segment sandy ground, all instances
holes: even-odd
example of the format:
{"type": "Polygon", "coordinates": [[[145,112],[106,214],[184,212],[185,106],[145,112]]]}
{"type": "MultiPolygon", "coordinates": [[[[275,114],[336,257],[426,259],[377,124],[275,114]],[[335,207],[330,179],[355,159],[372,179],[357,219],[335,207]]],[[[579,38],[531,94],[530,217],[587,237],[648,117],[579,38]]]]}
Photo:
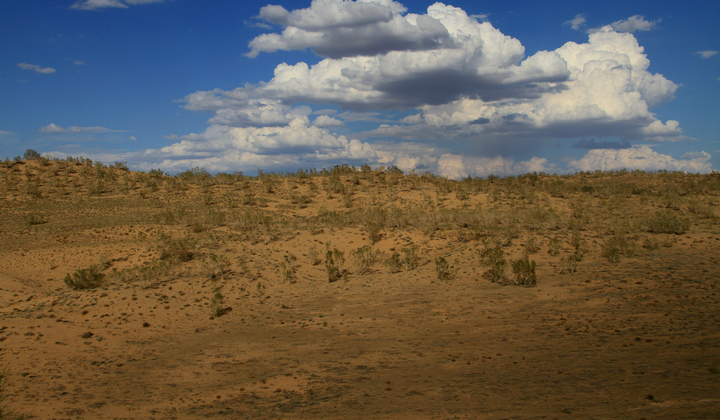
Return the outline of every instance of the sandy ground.
{"type": "MultiPolygon", "coordinates": [[[[237,231],[232,219],[190,234],[192,223],[160,221],[151,216],[169,208],[200,206],[198,195],[158,191],[143,199],[139,188],[94,194],[58,174],[40,176],[42,193],[30,198],[22,190],[26,165],[7,170],[21,186],[7,189],[0,208],[2,243],[0,247],[0,361],[8,367],[4,405],[41,419],[338,419],[720,419],[720,289],[720,229],[716,218],[695,220],[683,235],[655,235],[667,245],[612,262],[601,252],[607,234],[589,227],[582,231],[585,253],[574,274],[560,274],[561,259],[571,254],[569,229],[535,231],[541,248],[529,257],[538,262],[536,287],[505,286],[483,277],[483,240],[459,240],[457,231],[442,228],[428,234],[413,227],[384,227],[375,248],[388,255],[407,246],[418,245],[418,266],[393,273],[381,261],[361,276],[349,261],[350,251],[371,243],[364,226],[339,226],[323,222],[285,227],[282,233],[237,231]],[[142,267],[158,267],[164,234],[178,238],[188,234],[197,240],[191,260],[140,274],[142,267]],[[92,290],[71,290],[63,281],[70,272],[102,262],[106,284],[92,290]],[[329,283],[324,256],[326,243],[345,252],[348,278],[329,283]],[[455,265],[456,277],[440,281],[434,261],[441,255],[455,265]],[[70,185],[61,196],[52,195],[52,176],[70,185]],[[550,236],[564,239],[559,255],[548,254],[550,236]],[[281,275],[283,260],[294,268],[291,278],[281,275]],[[45,223],[24,223],[30,213],[39,214],[45,223]],[[218,256],[225,264],[212,268],[218,256]]],[[[328,211],[342,211],[342,199],[317,193],[307,207],[284,206],[282,185],[266,208],[208,203],[230,214],[251,211],[302,218],[328,211]]],[[[503,245],[508,256],[519,256],[525,243],[523,235],[503,245]]],[[[549,201],[566,218],[567,199],[554,197],[549,201]]],[[[355,207],[378,192],[357,190],[355,207]]],[[[406,190],[408,202],[422,194],[423,190],[406,190]]],[[[469,198],[485,206],[488,192],[469,198]]]]}

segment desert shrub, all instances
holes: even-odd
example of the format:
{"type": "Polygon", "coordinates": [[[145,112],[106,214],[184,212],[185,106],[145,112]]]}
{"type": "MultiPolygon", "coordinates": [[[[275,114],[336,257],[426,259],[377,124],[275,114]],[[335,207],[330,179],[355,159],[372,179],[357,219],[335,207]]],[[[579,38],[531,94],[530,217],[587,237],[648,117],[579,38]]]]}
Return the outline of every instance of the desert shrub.
{"type": "Polygon", "coordinates": [[[208,259],[203,262],[202,267],[205,274],[209,279],[213,281],[222,280],[229,269],[230,264],[228,260],[225,256],[221,255],[219,256],[211,252],[208,259]]]}
{"type": "Polygon", "coordinates": [[[490,268],[483,273],[483,277],[493,282],[499,282],[504,283],[507,279],[506,271],[507,267],[507,262],[504,256],[504,252],[499,246],[495,246],[491,247],[486,247],[481,254],[483,265],[490,268]]]}
{"type": "Polygon", "coordinates": [[[528,260],[527,257],[517,260],[512,262],[512,267],[514,275],[513,281],[515,285],[520,285],[526,287],[534,286],[537,282],[537,278],[535,272],[536,264],[534,260],[528,260]]]}
{"type": "Polygon", "coordinates": [[[417,249],[418,249],[417,245],[411,245],[402,249],[403,255],[402,261],[402,265],[405,270],[412,270],[418,267],[420,263],[420,259],[417,255],[417,249]]]}
{"type": "Polygon", "coordinates": [[[224,306],[224,297],[220,290],[216,291],[211,300],[211,318],[214,318],[222,316],[229,312],[232,308],[224,306]]]}
{"type": "Polygon", "coordinates": [[[687,219],[679,218],[670,210],[656,212],[654,216],[647,221],[647,231],[653,233],[684,234],[690,227],[691,222],[687,219]]]}
{"type": "Polygon", "coordinates": [[[23,157],[24,160],[31,160],[40,159],[41,157],[40,153],[32,149],[27,149],[24,154],[23,157]]]}
{"type": "Polygon", "coordinates": [[[310,198],[305,195],[296,195],[294,194],[290,196],[290,202],[293,204],[297,205],[301,208],[306,208],[308,204],[312,202],[310,198]]]}
{"type": "Polygon", "coordinates": [[[31,213],[27,215],[25,219],[27,224],[31,226],[36,225],[43,224],[47,223],[47,220],[43,217],[39,215],[34,213],[31,213]]]}
{"type": "Polygon", "coordinates": [[[528,239],[525,246],[525,250],[528,254],[532,254],[537,253],[540,249],[540,247],[538,246],[536,238],[533,236],[528,239]]]}
{"type": "Polygon", "coordinates": [[[64,280],[65,284],[72,289],[75,290],[94,289],[102,285],[104,276],[98,266],[94,265],[88,268],[78,270],[72,274],[67,274],[64,280]]]}
{"type": "Polygon", "coordinates": [[[42,197],[42,193],[40,189],[40,185],[38,180],[36,178],[36,180],[28,183],[27,186],[27,194],[32,197],[35,198],[40,198],[42,197]]]}
{"type": "Polygon", "coordinates": [[[402,263],[401,258],[399,253],[395,252],[385,261],[385,265],[389,268],[390,273],[396,273],[401,271],[402,269],[402,263]]]}
{"type": "Polygon", "coordinates": [[[325,261],[328,279],[330,283],[343,279],[347,281],[348,272],[342,268],[345,260],[344,253],[336,248],[332,250],[330,248],[330,244],[327,242],[326,261],[325,261]]]}
{"type": "Polygon", "coordinates": [[[549,242],[549,246],[548,253],[553,256],[556,256],[560,254],[560,250],[561,244],[560,239],[556,238],[551,238],[549,242]]]}
{"type": "Polygon", "coordinates": [[[647,237],[646,237],[643,242],[642,247],[649,250],[657,250],[661,247],[660,246],[659,242],[651,238],[647,237]]]}
{"type": "Polygon", "coordinates": [[[101,181],[97,181],[88,188],[88,191],[90,195],[99,195],[103,194],[106,190],[104,183],[101,181]]]}
{"type": "Polygon", "coordinates": [[[296,283],[295,274],[296,270],[295,261],[297,260],[296,256],[291,253],[286,254],[288,255],[284,255],[284,261],[280,262],[281,275],[284,280],[289,283],[296,283]]]}
{"type": "Polygon", "coordinates": [[[225,224],[226,216],[224,212],[213,210],[209,210],[205,218],[206,223],[211,226],[221,226],[225,224]]]}
{"type": "Polygon", "coordinates": [[[612,238],[604,244],[602,248],[603,256],[607,258],[611,262],[615,263],[619,262],[620,258],[620,249],[617,242],[616,238],[612,238]]]}
{"type": "Polygon", "coordinates": [[[365,223],[365,229],[368,234],[368,238],[373,245],[380,241],[383,235],[382,232],[382,227],[379,223],[372,221],[368,221],[370,222],[365,223]]]}
{"type": "Polygon", "coordinates": [[[356,269],[356,273],[361,275],[369,273],[372,267],[379,259],[382,253],[373,249],[371,246],[366,245],[351,252],[351,257],[353,264],[356,269]]]}
{"type": "Polygon", "coordinates": [[[170,209],[165,209],[160,212],[154,215],[153,219],[155,222],[167,225],[171,225],[176,223],[177,219],[174,211],[170,209]]]}
{"type": "Polygon", "coordinates": [[[456,275],[458,270],[449,264],[446,259],[442,257],[438,257],[435,261],[435,268],[438,279],[444,281],[453,279],[456,275]]]}
{"type": "Polygon", "coordinates": [[[313,265],[319,265],[322,261],[316,246],[314,245],[313,245],[308,252],[308,253],[313,265]]]}
{"type": "Polygon", "coordinates": [[[176,262],[186,262],[192,260],[194,256],[194,249],[195,245],[194,242],[187,238],[174,240],[167,238],[158,248],[161,260],[166,260],[176,262]]]}
{"type": "Polygon", "coordinates": [[[583,253],[580,247],[578,246],[573,254],[569,256],[561,258],[560,267],[560,274],[574,274],[577,270],[578,262],[582,261],[583,257],[583,253]]]}

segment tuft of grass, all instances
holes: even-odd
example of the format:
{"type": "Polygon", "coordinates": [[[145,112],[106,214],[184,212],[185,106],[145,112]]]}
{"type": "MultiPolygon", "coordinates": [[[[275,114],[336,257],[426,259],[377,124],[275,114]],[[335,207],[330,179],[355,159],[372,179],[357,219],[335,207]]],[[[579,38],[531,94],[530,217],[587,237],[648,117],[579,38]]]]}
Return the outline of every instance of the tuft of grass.
{"type": "Polygon", "coordinates": [[[94,265],[88,268],[80,269],[72,274],[67,274],[64,281],[67,286],[74,290],[81,290],[97,288],[103,284],[104,275],[103,275],[99,266],[94,265]]]}

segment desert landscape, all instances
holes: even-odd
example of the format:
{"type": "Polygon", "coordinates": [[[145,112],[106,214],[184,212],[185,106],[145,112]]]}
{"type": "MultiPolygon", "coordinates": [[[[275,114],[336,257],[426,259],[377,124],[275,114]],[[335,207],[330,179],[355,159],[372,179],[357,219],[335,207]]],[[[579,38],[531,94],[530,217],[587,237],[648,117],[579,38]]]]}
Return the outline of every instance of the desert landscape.
{"type": "Polygon", "coordinates": [[[717,209],[720,175],[632,171],[582,172],[571,175],[536,174],[456,180],[386,168],[341,166],[289,173],[211,174],[201,167],[171,176],[160,170],[133,172],[122,162],[108,165],[82,158],[47,158],[32,153],[0,164],[3,182],[0,186],[0,361],[3,367],[0,418],[77,419],[703,419],[720,419],[720,213],[717,209]]]}

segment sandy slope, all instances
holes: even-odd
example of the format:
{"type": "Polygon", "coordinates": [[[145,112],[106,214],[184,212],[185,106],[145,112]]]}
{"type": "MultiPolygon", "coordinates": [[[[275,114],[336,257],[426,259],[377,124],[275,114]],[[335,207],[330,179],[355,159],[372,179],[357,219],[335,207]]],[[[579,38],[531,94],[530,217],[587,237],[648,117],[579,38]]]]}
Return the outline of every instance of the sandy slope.
{"type": "MultiPolygon", "coordinates": [[[[380,261],[362,276],[350,261],[350,252],[370,243],[367,225],[339,224],[327,218],[309,220],[318,213],[347,211],[341,196],[312,191],[303,183],[297,189],[313,199],[306,207],[289,204],[290,180],[277,183],[266,208],[225,202],[246,193],[232,185],[216,184],[204,192],[213,198],[203,205],[200,187],[191,183],[183,194],[161,188],[141,198],[140,181],[123,192],[108,180],[105,193],[89,194],[94,177],[74,186],[74,174],[42,172],[42,165],[31,162],[5,170],[14,177],[16,188],[6,187],[0,215],[3,222],[0,256],[0,359],[9,366],[5,405],[43,419],[347,418],[440,419],[450,418],[511,419],[720,419],[720,295],[720,229],[715,218],[695,218],[682,202],[694,194],[679,196],[678,214],[694,221],[683,235],[634,234],[638,243],[645,235],[670,244],[610,263],[601,250],[609,235],[592,219],[582,231],[584,256],[575,274],[560,274],[561,259],[571,254],[572,196],[546,198],[560,216],[560,225],[523,231],[503,247],[509,258],[519,258],[530,234],[537,238],[540,249],[529,257],[537,262],[537,287],[505,286],[486,280],[480,254],[487,245],[480,239],[466,240],[462,226],[424,231],[411,223],[402,228],[385,225],[375,248],[388,256],[410,245],[418,245],[418,266],[393,273],[380,261]],[[62,281],[69,272],[103,262],[106,284],[94,290],[71,290],[62,281]],[[167,237],[180,238],[193,237],[193,259],[157,268],[167,237]],[[324,256],[327,242],[345,253],[348,279],[328,283],[324,256]],[[222,223],[192,220],[162,221],[153,214],[184,208],[192,215],[207,215],[206,206],[227,213],[222,223]],[[435,258],[444,256],[459,270],[452,280],[438,280],[435,258]],[[246,213],[271,215],[271,220],[249,230],[239,228],[246,213]],[[225,315],[213,317],[213,296],[220,290],[225,315]],[[39,198],[23,191],[34,176],[41,180],[39,198]],[[550,238],[561,238],[560,255],[549,255],[550,238]],[[281,272],[283,261],[292,261],[294,275],[288,281],[281,272]],[[27,224],[29,213],[41,215],[47,223],[27,224]],[[301,222],[273,229],[282,216],[301,222]],[[64,194],[55,194],[54,178],[68,186],[64,194]],[[218,270],[217,256],[225,261],[218,270]]],[[[424,200],[436,190],[424,184],[388,195],[363,178],[354,194],[353,210],[424,200]]],[[[469,203],[448,194],[444,208],[491,208],[492,190],[470,194],[469,203]]],[[[648,213],[661,197],[647,200],[634,214],[648,213]]],[[[717,189],[701,191],[707,203],[717,199],[717,189]]],[[[500,210],[510,212],[520,202],[500,201],[500,210]]],[[[263,197],[262,183],[254,179],[248,187],[263,197]]],[[[609,202],[616,198],[610,195],[586,199],[609,202]]],[[[661,181],[646,174],[645,182],[661,181]]]]}

